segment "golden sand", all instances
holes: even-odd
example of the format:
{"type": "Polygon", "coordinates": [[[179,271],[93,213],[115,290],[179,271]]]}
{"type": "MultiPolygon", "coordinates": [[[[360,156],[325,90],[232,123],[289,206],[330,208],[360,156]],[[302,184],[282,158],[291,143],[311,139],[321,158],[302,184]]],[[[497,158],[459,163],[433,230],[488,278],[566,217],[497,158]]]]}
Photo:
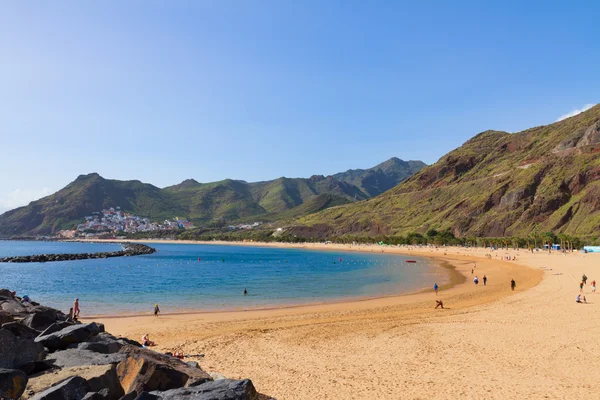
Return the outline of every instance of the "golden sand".
{"type": "MultiPolygon", "coordinates": [[[[251,378],[260,392],[278,399],[417,399],[494,398],[498,399],[527,398],[600,399],[600,361],[597,352],[600,329],[599,297],[591,293],[590,283],[595,277],[600,258],[593,254],[537,252],[533,254],[525,251],[451,248],[385,248],[384,251],[435,257],[453,265],[467,280],[441,292],[437,296],[432,292],[348,302],[262,310],[174,315],[100,318],[109,332],[138,339],[147,331],[157,344],[157,351],[183,350],[187,354],[206,354],[197,360],[205,371],[217,371],[231,378],[251,378]],[[581,275],[585,272],[589,278],[585,293],[589,304],[575,304],[581,275]],[[488,286],[473,284],[471,270],[475,262],[475,275],[488,277],[488,286]],[[446,308],[434,310],[435,299],[442,299],[446,308]],[[517,291],[510,291],[510,279],[516,279],[517,291]],[[517,257],[517,261],[503,261],[506,255],[517,257]]],[[[367,251],[381,251],[380,247],[308,244],[297,247],[367,251]]]]}

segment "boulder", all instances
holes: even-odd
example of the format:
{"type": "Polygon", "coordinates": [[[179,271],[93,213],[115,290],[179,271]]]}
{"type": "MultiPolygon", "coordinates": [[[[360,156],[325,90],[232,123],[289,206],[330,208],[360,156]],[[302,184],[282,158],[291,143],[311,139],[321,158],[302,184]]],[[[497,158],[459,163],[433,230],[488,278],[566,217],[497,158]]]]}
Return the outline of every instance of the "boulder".
{"type": "Polygon", "coordinates": [[[11,322],[3,324],[1,328],[11,331],[15,335],[19,337],[30,339],[35,339],[38,334],[37,331],[19,322],[13,321],[15,322],[11,322]]]}
{"type": "Polygon", "coordinates": [[[80,366],[98,365],[117,364],[125,360],[126,356],[118,353],[114,354],[104,354],[82,349],[66,349],[68,350],[63,350],[52,353],[47,356],[45,361],[58,368],[66,368],[80,366]]]}
{"type": "Polygon", "coordinates": [[[5,368],[14,369],[30,363],[41,362],[44,358],[46,354],[44,347],[41,343],[36,343],[30,333],[28,332],[29,328],[17,323],[9,323],[0,328],[0,368],[5,368]],[[22,329],[19,327],[11,324],[21,325],[22,329]]]}
{"type": "Polygon", "coordinates": [[[3,289],[0,289],[0,297],[11,298],[13,298],[13,292],[8,289],[5,288],[1,288],[3,289]]]}
{"type": "Polygon", "coordinates": [[[72,323],[61,321],[57,322],[56,322],[49,326],[38,335],[41,336],[45,336],[59,331],[70,326],[75,325],[72,323]]]}
{"type": "Polygon", "coordinates": [[[0,368],[0,398],[4,399],[4,398],[13,400],[14,399],[19,399],[26,387],[28,379],[26,374],[22,371],[18,370],[6,369],[0,368]]]}
{"type": "Polygon", "coordinates": [[[62,350],[67,348],[70,344],[83,342],[96,335],[101,332],[104,332],[104,325],[93,322],[86,324],[79,324],[70,326],[62,329],[62,330],[38,337],[34,341],[41,343],[51,351],[62,350]]]}
{"type": "Polygon", "coordinates": [[[30,378],[24,399],[31,397],[30,393],[38,393],[43,392],[57,383],[73,376],[78,376],[86,380],[89,391],[104,396],[99,398],[111,400],[118,400],[124,393],[116,373],[116,365],[96,365],[72,367],[36,375],[30,378]]]}
{"type": "Polygon", "coordinates": [[[97,392],[89,392],[84,396],[82,400],[106,400],[110,398],[110,394],[108,389],[105,388],[97,392]]]}
{"type": "Polygon", "coordinates": [[[49,307],[39,306],[35,306],[28,309],[28,314],[22,322],[33,329],[40,331],[44,330],[56,322],[63,313],[55,309],[49,307]]]}
{"type": "Polygon", "coordinates": [[[117,371],[120,381],[125,393],[150,391],[157,390],[166,390],[183,387],[189,382],[193,382],[197,384],[206,382],[211,380],[210,376],[200,369],[191,367],[182,361],[178,359],[143,348],[128,345],[122,347],[118,354],[126,355],[126,359],[117,366],[117,371]]]}
{"type": "Polygon", "coordinates": [[[105,332],[103,332],[89,339],[88,341],[77,344],[70,345],[69,348],[75,348],[83,350],[87,350],[99,353],[107,354],[111,354],[116,353],[120,350],[123,345],[123,343],[110,334],[105,332]]]}
{"type": "Polygon", "coordinates": [[[9,313],[5,311],[0,311],[0,326],[6,323],[12,322],[14,321],[14,317],[9,313]]]}
{"type": "Polygon", "coordinates": [[[218,372],[209,372],[209,374],[215,381],[217,380],[221,380],[228,379],[227,377],[222,374],[218,372]]]}
{"type": "Polygon", "coordinates": [[[89,390],[86,380],[84,378],[77,376],[73,376],[54,386],[38,394],[31,398],[33,400],[81,400],[89,390]]]}
{"type": "Polygon", "coordinates": [[[192,388],[182,388],[160,392],[154,391],[150,393],[155,395],[162,400],[177,400],[181,399],[200,400],[258,400],[258,394],[254,386],[250,380],[234,380],[226,379],[206,383],[192,388]]]}
{"type": "Polygon", "coordinates": [[[9,298],[10,299],[0,300],[0,310],[5,311],[14,316],[24,316],[28,313],[28,309],[22,303],[15,299],[9,298]]]}

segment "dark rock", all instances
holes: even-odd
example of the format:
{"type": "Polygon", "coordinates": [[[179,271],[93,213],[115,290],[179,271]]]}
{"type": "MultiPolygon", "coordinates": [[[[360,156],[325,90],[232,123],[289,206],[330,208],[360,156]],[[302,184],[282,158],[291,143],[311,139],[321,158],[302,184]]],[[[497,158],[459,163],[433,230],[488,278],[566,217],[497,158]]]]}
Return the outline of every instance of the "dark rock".
{"type": "Polygon", "coordinates": [[[0,262],[24,263],[33,262],[67,261],[89,259],[104,258],[126,256],[134,256],[154,253],[156,250],[148,246],[142,244],[124,243],[122,251],[112,252],[91,253],[73,254],[45,254],[26,256],[21,256],[0,258],[0,262]]]}
{"type": "Polygon", "coordinates": [[[14,317],[9,313],[5,311],[0,311],[0,326],[6,323],[12,322],[14,321],[14,317]]]}
{"type": "Polygon", "coordinates": [[[155,391],[150,393],[158,396],[162,400],[177,400],[181,399],[200,400],[258,400],[258,394],[254,386],[250,380],[233,380],[227,379],[212,382],[208,382],[196,387],[175,389],[162,392],[155,391]]]}
{"type": "Polygon", "coordinates": [[[38,361],[34,362],[30,362],[19,366],[18,369],[24,372],[28,375],[36,374],[42,372],[43,372],[53,367],[53,365],[45,361],[38,361]]]}
{"type": "Polygon", "coordinates": [[[65,368],[79,366],[96,365],[117,364],[126,359],[126,356],[122,354],[104,354],[82,349],[68,349],[66,350],[58,351],[47,356],[45,361],[56,367],[65,368]]]}
{"type": "Polygon", "coordinates": [[[14,321],[16,322],[11,322],[3,324],[1,328],[11,331],[15,335],[19,337],[31,339],[35,339],[39,333],[37,331],[21,323],[14,321]]]}
{"type": "Polygon", "coordinates": [[[46,329],[57,321],[57,315],[56,310],[48,309],[46,310],[34,311],[27,316],[22,322],[22,323],[31,328],[40,331],[42,331],[46,329]]]}
{"type": "Polygon", "coordinates": [[[0,289],[0,297],[11,298],[13,298],[13,292],[8,289],[4,288],[0,289]]]}
{"type": "Polygon", "coordinates": [[[199,362],[193,361],[190,361],[186,362],[190,367],[195,368],[200,368],[199,364],[197,363],[199,362]]]}
{"type": "Polygon", "coordinates": [[[31,330],[20,323],[9,323],[0,328],[0,368],[6,368],[13,369],[34,362],[38,362],[43,360],[46,353],[44,346],[40,343],[36,343],[31,335],[27,330],[31,330]],[[19,329],[11,324],[19,325],[24,329],[19,329]],[[8,325],[10,329],[4,328],[8,325]]]}
{"type": "Polygon", "coordinates": [[[81,324],[70,326],[59,331],[51,333],[50,334],[37,337],[34,341],[41,343],[51,351],[66,349],[70,344],[83,342],[96,335],[101,332],[104,332],[104,325],[93,322],[88,324],[81,324]]]}
{"type": "Polygon", "coordinates": [[[19,399],[26,387],[28,379],[26,374],[22,371],[18,370],[0,368],[0,398],[13,399],[19,399]]]}
{"type": "Polygon", "coordinates": [[[182,361],[178,359],[146,349],[128,345],[121,348],[119,354],[125,355],[126,359],[117,366],[117,371],[122,386],[126,393],[134,392],[141,393],[145,391],[161,390],[165,390],[183,387],[188,381],[201,382],[211,381],[210,376],[200,369],[191,367],[182,361]]]}
{"type": "Polygon", "coordinates": [[[89,390],[86,380],[78,376],[74,376],[65,380],[62,382],[32,397],[31,400],[81,400],[89,390]]]}
{"type": "Polygon", "coordinates": [[[45,336],[59,331],[70,326],[74,325],[73,323],[65,322],[56,322],[51,325],[39,334],[39,336],[45,336]]]}
{"type": "Polygon", "coordinates": [[[120,337],[117,339],[122,345],[126,345],[128,344],[137,347],[143,347],[142,344],[132,339],[131,339],[124,337],[120,337]]]}
{"type": "Polygon", "coordinates": [[[69,348],[75,348],[83,350],[87,350],[99,353],[110,354],[117,353],[123,345],[122,343],[113,336],[108,333],[104,332],[93,337],[89,340],[75,345],[70,345],[69,348]]]}
{"type": "Polygon", "coordinates": [[[128,393],[121,397],[119,400],[136,400],[138,396],[137,392],[135,391],[128,393]]]}
{"type": "Polygon", "coordinates": [[[108,389],[105,388],[97,392],[88,392],[84,397],[82,400],[107,400],[112,398],[108,389]]]}
{"type": "Polygon", "coordinates": [[[15,299],[8,299],[0,301],[0,310],[5,311],[14,316],[25,316],[29,310],[22,303],[15,299]]]}
{"type": "Polygon", "coordinates": [[[94,377],[87,378],[87,382],[90,390],[98,392],[105,390],[106,393],[105,398],[109,400],[116,400],[123,396],[124,392],[116,372],[116,365],[112,365],[108,366],[105,372],[94,377]]]}
{"type": "Polygon", "coordinates": [[[137,400],[160,400],[160,397],[157,395],[146,392],[142,392],[134,399],[137,400]]]}

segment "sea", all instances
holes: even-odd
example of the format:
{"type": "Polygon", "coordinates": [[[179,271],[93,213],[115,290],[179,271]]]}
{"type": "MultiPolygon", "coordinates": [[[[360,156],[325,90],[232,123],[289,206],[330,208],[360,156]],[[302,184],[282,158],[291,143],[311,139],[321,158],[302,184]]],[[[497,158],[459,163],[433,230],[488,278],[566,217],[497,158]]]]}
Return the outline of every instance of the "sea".
{"type": "MultiPolygon", "coordinates": [[[[9,288],[21,296],[26,294],[34,301],[66,311],[78,297],[83,315],[118,315],[151,313],[156,303],[163,313],[198,311],[220,311],[265,308],[338,301],[401,294],[429,288],[436,282],[440,285],[449,281],[449,273],[432,259],[383,253],[377,247],[371,252],[340,251],[225,245],[146,243],[158,250],[155,254],[141,256],[40,263],[0,263],[0,288],[9,288]],[[408,258],[417,263],[405,263],[408,258]]],[[[0,241],[0,258],[19,255],[104,252],[121,250],[119,244],[103,243],[20,241],[0,241]]]]}

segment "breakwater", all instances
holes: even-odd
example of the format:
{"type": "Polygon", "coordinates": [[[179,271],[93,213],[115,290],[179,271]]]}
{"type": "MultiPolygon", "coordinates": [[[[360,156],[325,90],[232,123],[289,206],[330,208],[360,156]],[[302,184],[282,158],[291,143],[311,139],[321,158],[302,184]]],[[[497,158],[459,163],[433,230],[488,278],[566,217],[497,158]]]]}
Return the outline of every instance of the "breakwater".
{"type": "Polygon", "coordinates": [[[156,252],[156,249],[143,244],[127,243],[123,243],[123,250],[112,252],[83,253],[71,254],[67,253],[61,254],[44,254],[8,257],[0,258],[0,262],[13,263],[47,262],[60,261],[82,260],[91,259],[98,259],[116,257],[124,257],[151,254],[156,252]]]}

